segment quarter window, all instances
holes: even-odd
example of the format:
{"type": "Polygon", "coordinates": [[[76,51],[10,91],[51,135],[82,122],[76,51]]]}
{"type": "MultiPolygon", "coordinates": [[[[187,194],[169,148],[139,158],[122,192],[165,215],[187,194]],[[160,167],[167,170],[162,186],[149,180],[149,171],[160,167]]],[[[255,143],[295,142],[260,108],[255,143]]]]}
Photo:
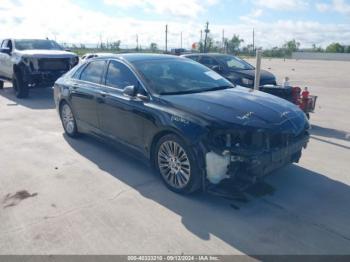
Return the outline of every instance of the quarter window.
{"type": "Polygon", "coordinates": [[[88,64],[83,71],[80,76],[80,80],[100,84],[104,70],[105,65],[105,61],[93,61],[88,64]]]}
{"type": "Polygon", "coordinates": [[[116,61],[111,61],[108,68],[106,79],[106,85],[120,89],[124,89],[127,86],[133,85],[137,86],[137,80],[133,73],[130,70],[130,69],[123,64],[116,61]]]}

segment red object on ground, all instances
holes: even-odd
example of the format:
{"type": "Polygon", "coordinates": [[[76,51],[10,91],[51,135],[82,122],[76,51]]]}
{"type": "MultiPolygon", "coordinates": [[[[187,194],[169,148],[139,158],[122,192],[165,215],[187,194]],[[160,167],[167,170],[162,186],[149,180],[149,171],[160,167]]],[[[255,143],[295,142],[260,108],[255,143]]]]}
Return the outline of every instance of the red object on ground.
{"type": "Polygon", "coordinates": [[[305,112],[307,110],[309,102],[309,96],[310,94],[306,86],[304,90],[301,94],[301,101],[300,108],[305,112]]]}

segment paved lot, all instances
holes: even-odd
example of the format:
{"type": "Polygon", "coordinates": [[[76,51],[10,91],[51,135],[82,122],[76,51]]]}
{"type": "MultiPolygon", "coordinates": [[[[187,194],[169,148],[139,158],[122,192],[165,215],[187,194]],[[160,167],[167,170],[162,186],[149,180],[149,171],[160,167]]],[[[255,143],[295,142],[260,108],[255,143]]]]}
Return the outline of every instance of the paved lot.
{"type": "Polygon", "coordinates": [[[350,177],[349,173],[350,153],[350,62],[264,60],[264,68],[268,68],[280,78],[286,75],[291,77],[292,83],[309,86],[312,93],[319,95],[317,113],[312,116],[312,138],[300,164],[290,166],[276,172],[267,179],[267,183],[274,189],[274,194],[257,197],[252,197],[248,203],[235,203],[240,209],[231,208],[229,201],[202,194],[186,197],[177,195],[167,190],[158,178],[148,167],[122,152],[108,147],[87,137],[77,140],[65,137],[53,104],[51,90],[37,90],[32,92],[29,100],[16,100],[10,87],[0,91],[0,254],[165,254],[170,253],[243,254],[350,254],[350,177]]]}

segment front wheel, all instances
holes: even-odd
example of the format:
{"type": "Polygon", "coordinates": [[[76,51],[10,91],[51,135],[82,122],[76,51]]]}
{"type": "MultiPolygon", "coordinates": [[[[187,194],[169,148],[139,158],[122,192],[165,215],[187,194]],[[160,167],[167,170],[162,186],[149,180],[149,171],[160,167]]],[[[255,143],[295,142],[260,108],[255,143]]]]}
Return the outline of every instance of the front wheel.
{"type": "Polygon", "coordinates": [[[68,103],[65,102],[61,105],[60,110],[60,116],[62,124],[66,134],[71,137],[76,137],[78,134],[78,132],[75,118],[72,110],[68,103]]]}
{"type": "Polygon", "coordinates": [[[160,174],[163,181],[168,188],[176,193],[187,194],[197,191],[200,187],[201,183],[201,174],[194,156],[193,151],[182,139],[174,135],[166,135],[159,140],[156,147],[154,159],[156,168],[160,174]]]}
{"type": "Polygon", "coordinates": [[[27,83],[23,80],[23,77],[21,73],[19,72],[15,72],[13,76],[13,87],[17,98],[27,98],[29,94],[29,87],[27,83]]]}

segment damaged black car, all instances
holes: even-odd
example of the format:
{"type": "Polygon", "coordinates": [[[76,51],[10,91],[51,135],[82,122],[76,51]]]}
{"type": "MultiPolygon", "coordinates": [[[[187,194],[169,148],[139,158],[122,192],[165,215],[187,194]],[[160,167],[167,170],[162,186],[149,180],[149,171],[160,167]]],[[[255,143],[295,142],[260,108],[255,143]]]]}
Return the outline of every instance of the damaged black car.
{"type": "Polygon", "coordinates": [[[241,87],[236,87],[217,73],[198,63],[188,59],[168,55],[127,54],[93,59],[76,67],[56,81],[54,88],[55,102],[66,134],[71,137],[77,137],[79,133],[87,133],[107,141],[130,148],[148,159],[159,173],[167,187],[178,193],[190,193],[224,181],[254,181],[287,164],[298,162],[309,138],[309,124],[305,115],[298,107],[287,101],[265,93],[241,87]]]}

